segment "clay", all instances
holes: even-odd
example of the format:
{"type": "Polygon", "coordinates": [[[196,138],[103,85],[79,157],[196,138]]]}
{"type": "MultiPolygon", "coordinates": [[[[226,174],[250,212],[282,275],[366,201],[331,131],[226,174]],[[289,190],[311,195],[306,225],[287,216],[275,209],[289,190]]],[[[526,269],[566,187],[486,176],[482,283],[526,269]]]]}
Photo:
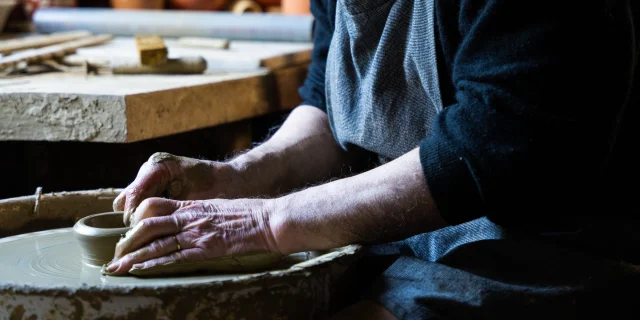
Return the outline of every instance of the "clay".
{"type": "Polygon", "coordinates": [[[148,160],[148,162],[154,164],[161,163],[165,161],[174,161],[178,162],[182,160],[189,160],[191,159],[179,156],[164,152],[157,152],[152,155],[148,160]]]}
{"type": "MultiPolygon", "coordinates": [[[[196,185],[207,186],[212,183],[209,179],[209,171],[211,168],[205,163],[196,159],[178,156],[164,152],[156,152],[148,160],[149,163],[156,164],[168,161],[173,161],[177,163],[183,163],[182,168],[191,168],[184,174],[190,177],[191,183],[196,185]]],[[[177,177],[169,183],[169,185],[165,191],[164,197],[171,199],[178,199],[182,194],[187,183],[186,177],[177,177]]]]}
{"type": "Polygon", "coordinates": [[[117,243],[131,228],[125,226],[123,222],[124,212],[109,212],[86,217],[78,221],[73,228],[74,235],[82,249],[82,262],[90,266],[100,267],[108,263],[113,260],[117,243]]]}

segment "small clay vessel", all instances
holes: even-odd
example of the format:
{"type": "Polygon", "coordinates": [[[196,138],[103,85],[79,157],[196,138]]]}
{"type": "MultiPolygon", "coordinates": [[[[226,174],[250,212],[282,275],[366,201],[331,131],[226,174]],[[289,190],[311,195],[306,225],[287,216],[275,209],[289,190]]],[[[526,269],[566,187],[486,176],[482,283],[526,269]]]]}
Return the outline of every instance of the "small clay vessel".
{"type": "Polygon", "coordinates": [[[73,228],[75,238],[77,239],[81,247],[83,263],[90,266],[101,267],[109,262],[114,258],[116,245],[123,235],[132,228],[124,225],[123,220],[124,212],[109,212],[88,216],[78,221],[73,228]]]}

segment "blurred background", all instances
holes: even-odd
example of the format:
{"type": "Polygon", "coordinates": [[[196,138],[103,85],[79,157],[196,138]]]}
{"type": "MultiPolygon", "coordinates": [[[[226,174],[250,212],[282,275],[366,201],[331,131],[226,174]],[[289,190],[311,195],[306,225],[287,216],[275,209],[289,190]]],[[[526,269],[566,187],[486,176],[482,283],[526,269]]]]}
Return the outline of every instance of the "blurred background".
{"type": "Polygon", "coordinates": [[[305,15],[310,14],[309,7],[309,0],[0,0],[0,30],[7,32],[25,32],[32,31],[31,18],[37,8],[56,7],[82,7],[128,9],[186,10],[211,11],[226,11],[239,13],[248,12],[255,12],[278,13],[294,15],[305,15]]]}
{"type": "MultiPolygon", "coordinates": [[[[154,22],[158,32],[178,34],[185,32],[229,34],[231,45],[226,49],[187,47],[178,44],[176,39],[165,38],[171,55],[197,54],[207,59],[208,67],[206,73],[181,77],[179,81],[171,82],[173,75],[156,76],[132,75],[126,77],[131,91],[139,97],[149,97],[143,108],[148,108],[148,116],[140,117],[156,119],[144,127],[135,126],[136,130],[150,132],[156,130],[164,132],[129,141],[114,141],[74,136],[75,128],[67,123],[92,123],[92,112],[116,113],[107,106],[88,112],[82,103],[57,108],[49,92],[77,97],[79,101],[93,101],[91,97],[109,95],[117,96],[118,87],[94,91],[93,82],[105,83],[94,88],[109,86],[110,75],[87,75],[82,73],[61,71],[38,74],[20,73],[0,80],[0,199],[33,194],[37,187],[42,187],[44,192],[54,192],[126,187],[135,177],[139,168],[152,153],[163,151],[190,157],[223,160],[264,141],[283,121],[291,110],[301,101],[297,91],[305,79],[310,60],[312,23],[308,0],[0,0],[0,48],[10,46],[16,37],[55,36],[48,33],[85,27],[87,22],[100,24],[97,33],[113,33],[116,23],[120,31],[145,30],[145,19],[121,18],[118,14],[130,13],[143,18],[148,16],[147,12],[122,12],[140,9],[162,10],[162,17],[154,22]],[[58,110],[61,116],[51,121],[39,118],[39,111],[58,110]],[[201,118],[207,117],[187,110],[209,110],[225,119],[209,116],[206,124],[201,118]],[[202,17],[197,21],[182,21],[187,14],[202,17]],[[161,99],[144,94],[151,86],[161,99]],[[164,112],[174,107],[177,113],[165,117],[164,112]],[[55,134],[61,130],[70,134],[61,138],[55,134]],[[20,126],[26,127],[28,122],[31,131],[18,130],[20,126]],[[41,31],[42,26],[52,27],[56,30],[41,31]],[[106,18],[95,11],[112,13],[106,18]],[[64,11],[45,15],[45,11],[64,11]],[[14,135],[22,131],[29,137],[14,135]],[[174,98],[183,105],[168,101],[174,98]],[[256,39],[239,38],[247,35],[256,39]],[[229,71],[233,67],[243,71],[229,71]],[[205,85],[212,89],[200,89],[205,85]],[[222,81],[225,76],[232,80],[222,81]]],[[[77,50],[76,55],[86,59],[137,54],[131,35],[120,35],[112,41],[99,46],[77,50]]],[[[35,47],[7,55],[1,50],[0,61],[36,51],[35,47]]]]}

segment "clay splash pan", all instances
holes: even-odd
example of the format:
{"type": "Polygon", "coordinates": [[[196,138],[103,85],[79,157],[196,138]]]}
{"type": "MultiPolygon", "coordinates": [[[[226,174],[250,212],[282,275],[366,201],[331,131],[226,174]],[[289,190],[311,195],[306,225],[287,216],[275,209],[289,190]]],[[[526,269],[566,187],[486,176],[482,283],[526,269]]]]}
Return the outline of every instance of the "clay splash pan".
{"type": "Polygon", "coordinates": [[[65,228],[31,233],[0,239],[0,283],[35,285],[39,287],[68,287],[87,286],[146,287],[195,285],[216,282],[223,283],[229,281],[233,282],[266,277],[280,277],[290,273],[298,273],[306,268],[325,263],[337,258],[352,255],[359,251],[360,246],[349,246],[325,252],[304,252],[277,258],[277,262],[265,260],[259,257],[258,262],[250,260],[256,259],[255,255],[240,257],[226,257],[211,261],[204,265],[168,266],[162,269],[151,270],[146,274],[121,277],[107,276],[101,273],[101,266],[112,259],[116,243],[129,229],[122,224],[122,213],[105,213],[88,217],[79,221],[74,228],[65,228]],[[251,271],[243,270],[237,264],[266,263],[269,268],[259,267],[251,271]],[[98,243],[87,243],[96,239],[98,243]]]}

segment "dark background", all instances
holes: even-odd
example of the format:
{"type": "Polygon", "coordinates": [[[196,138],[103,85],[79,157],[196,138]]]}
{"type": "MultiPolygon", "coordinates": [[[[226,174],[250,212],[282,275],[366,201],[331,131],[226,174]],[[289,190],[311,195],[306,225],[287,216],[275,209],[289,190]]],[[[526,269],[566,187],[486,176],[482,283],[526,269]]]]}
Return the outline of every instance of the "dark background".
{"type": "Polygon", "coordinates": [[[138,142],[126,144],[119,144],[84,142],[9,141],[0,142],[0,180],[0,199],[34,194],[37,187],[43,187],[42,193],[65,191],[89,190],[103,188],[124,188],[134,179],[141,165],[155,152],[168,152],[178,155],[213,160],[223,160],[233,156],[240,150],[236,150],[233,144],[234,136],[250,134],[253,143],[263,142],[269,135],[271,131],[283,122],[289,112],[281,112],[249,120],[138,142]]]}

